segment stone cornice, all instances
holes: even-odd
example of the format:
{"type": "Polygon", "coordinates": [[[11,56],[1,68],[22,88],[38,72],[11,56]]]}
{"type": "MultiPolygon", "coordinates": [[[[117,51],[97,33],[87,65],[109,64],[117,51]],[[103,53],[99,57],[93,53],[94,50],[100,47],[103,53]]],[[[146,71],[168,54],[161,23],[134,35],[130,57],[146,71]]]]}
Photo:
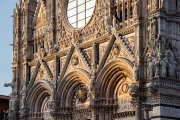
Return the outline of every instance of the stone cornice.
{"type": "Polygon", "coordinates": [[[168,21],[176,22],[180,23],[180,16],[177,16],[173,14],[174,15],[169,15],[163,12],[159,12],[159,11],[155,13],[151,15],[150,15],[148,19],[150,19],[154,16],[158,18],[161,17],[159,18],[163,18],[167,20],[168,21]]]}
{"type": "Polygon", "coordinates": [[[135,116],[135,111],[128,111],[126,112],[118,113],[113,115],[114,120],[115,119],[120,118],[131,117],[135,116]]]}

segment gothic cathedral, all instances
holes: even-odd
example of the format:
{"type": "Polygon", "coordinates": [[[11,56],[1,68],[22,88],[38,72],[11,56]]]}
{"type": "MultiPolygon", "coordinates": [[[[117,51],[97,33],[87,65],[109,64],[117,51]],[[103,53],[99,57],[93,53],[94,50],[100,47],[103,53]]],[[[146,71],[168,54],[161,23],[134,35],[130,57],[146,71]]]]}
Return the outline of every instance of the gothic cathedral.
{"type": "Polygon", "coordinates": [[[13,19],[13,52],[12,75],[12,83],[6,83],[5,87],[12,86],[12,92],[10,96],[8,119],[11,120],[151,120],[180,120],[180,0],[19,0],[14,10],[13,19]]]}

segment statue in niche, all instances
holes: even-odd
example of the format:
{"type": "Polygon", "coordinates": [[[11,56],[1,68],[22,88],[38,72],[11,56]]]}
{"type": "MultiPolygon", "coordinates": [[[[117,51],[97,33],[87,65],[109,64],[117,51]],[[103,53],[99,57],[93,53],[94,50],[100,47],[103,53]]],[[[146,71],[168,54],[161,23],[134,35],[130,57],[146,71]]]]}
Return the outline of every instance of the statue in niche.
{"type": "Polygon", "coordinates": [[[76,66],[79,64],[79,59],[77,55],[74,55],[72,59],[72,63],[75,67],[76,66]]]}
{"type": "Polygon", "coordinates": [[[12,87],[12,92],[10,98],[11,96],[10,102],[10,106],[11,110],[17,110],[18,106],[18,101],[17,88],[17,84],[15,80],[13,80],[12,83],[7,83],[3,85],[6,87],[12,87]]]}
{"type": "Polygon", "coordinates": [[[113,16],[113,28],[116,29],[117,29],[116,24],[116,18],[117,17],[113,16]]]}
{"type": "Polygon", "coordinates": [[[23,59],[26,59],[27,57],[27,46],[26,41],[23,41],[23,48],[22,49],[23,59]]]}
{"type": "Polygon", "coordinates": [[[167,68],[168,76],[168,77],[173,78],[174,78],[175,74],[175,70],[172,64],[173,63],[169,63],[167,68]]]}
{"type": "Polygon", "coordinates": [[[164,8],[165,8],[165,0],[161,0],[161,7],[164,8]]]}
{"type": "Polygon", "coordinates": [[[114,44],[113,47],[113,54],[114,56],[118,56],[120,53],[120,47],[116,44],[114,44]]]}
{"type": "Polygon", "coordinates": [[[100,30],[102,30],[103,31],[105,27],[104,24],[104,19],[101,15],[100,26],[100,30]]]}
{"type": "Polygon", "coordinates": [[[13,100],[12,95],[11,93],[9,96],[9,110],[12,110],[12,104],[13,100]]]}
{"type": "Polygon", "coordinates": [[[53,51],[51,50],[53,49],[52,42],[50,39],[48,42],[49,54],[52,54],[53,51]]]}
{"type": "Polygon", "coordinates": [[[111,29],[110,18],[108,14],[108,12],[105,17],[105,22],[106,30],[109,34],[111,31],[111,29]]]}
{"type": "Polygon", "coordinates": [[[156,57],[154,64],[155,68],[155,77],[159,77],[159,74],[160,64],[159,60],[160,61],[159,57],[156,57]]]}
{"type": "Polygon", "coordinates": [[[149,59],[148,72],[148,78],[150,78],[154,77],[153,72],[154,74],[154,63],[151,57],[149,59]]]}
{"type": "Polygon", "coordinates": [[[151,24],[151,31],[152,39],[155,39],[157,35],[157,20],[154,18],[153,17],[151,24]]]}
{"type": "Polygon", "coordinates": [[[138,89],[139,87],[135,84],[137,83],[133,83],[133,84],[129,86],[129,92],[130,96],[134,97],[132,98],[137,97],[138,93],[138,89]]]}
{"type": "Polygon", "coordinates": [[[49,53],[49,49],[48,42],[46,40],[44,43],[44,48],[46,53],[49,53]]]}
{"type": "Polygon", "coordinates": [[[135,0],[134,5],[134,13],[133,11],[134,16],[138,16],[139,12],[139,0],[135,0]]]}
{"type": "Polygon", "coordinates": [[[61,35],[63,39],[66,35],[66,32],[64,26],[63,26],[61,34],[61,35]]]}
{"type": "Polygon", "coordinates": [[[53,53],[57,53],[59,48],[58,45],[59,44],[55,44],[53,47],[53,53]]]}
{"type": "Polygon", "coordinates": [[[149,82],[147,86],[148,86],[150,93],[155,94],[157,91],[157,86],[155,84],[153,79],[149,79],[149,82]]]}
{"type": "Polygon", "coordinates": [[[52,96],[52,100],[56,100],[55,96],[56,94],[57,86],[57,82],[58,81],[54,80],[52,82],[53,89],[52,96]]]}
{"type": "Polygon", "coordinates": [[[21,108],[24,108],[26,103],[25,96],[26,98],[26,86],[25,81],[22,85],[21,93],[22,99],[21,98],[22,102],[21,100],[22,105],[21,108]]]}
{"type": "Polygon", "coordinates": [[[18,53],[17,49],[18,51],[18,46],[16,44],[14,47],[14,51],[13,58],[14,62],[17,62],[17,56],[18,58],[17,54],[18,56],[17,52],[18,53]]]}
{"type": "Polygon", "coordinates": [[[154,10],[155,9],[159,8],[158,7],[158,1],[160,0],[154,0],[153,3],[154,10]]]}
{"type": "Polygon", "coordinates": [[[168,61],[167,54],[165,54],[165,59],[164,57],[160,63],[161,71],[161,77],[167,77],[167,67],[168,61]]]}

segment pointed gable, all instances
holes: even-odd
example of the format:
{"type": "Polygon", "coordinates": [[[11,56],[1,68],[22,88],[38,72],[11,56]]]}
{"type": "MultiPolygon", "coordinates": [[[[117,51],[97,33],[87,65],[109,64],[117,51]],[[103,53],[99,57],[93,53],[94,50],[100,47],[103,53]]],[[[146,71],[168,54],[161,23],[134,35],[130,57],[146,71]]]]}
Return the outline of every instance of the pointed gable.
{"type": "Polygon", "coordinates": [[[33,21],[33,26],[37,26],[36,27],[41,25],[45,23],[46,19],[46,10],[45,3],[46,5],[45,1],[41,0],[39,0],[36,10],[33,21]]]}

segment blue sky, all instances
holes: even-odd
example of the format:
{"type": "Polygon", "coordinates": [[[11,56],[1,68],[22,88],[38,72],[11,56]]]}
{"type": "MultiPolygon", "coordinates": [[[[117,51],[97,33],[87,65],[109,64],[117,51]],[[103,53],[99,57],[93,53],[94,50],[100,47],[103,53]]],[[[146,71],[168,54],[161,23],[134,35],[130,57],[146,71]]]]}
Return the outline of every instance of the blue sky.
{"type": "Polygon", "coordinates": [[[12,44],[13,39],[12,28],[13,22],[13,18],[11,17],[13,14],[13,9],[15,8],[15,4],[19,1],[17,0],[0,0],[0,94],[3,95],[9,95],[11,92],[11,88],[6,88],[4,87],[4,83],[8,83],[12,81],[11,62],[12,64],[12,47],[8,44],[12,44]]]}

